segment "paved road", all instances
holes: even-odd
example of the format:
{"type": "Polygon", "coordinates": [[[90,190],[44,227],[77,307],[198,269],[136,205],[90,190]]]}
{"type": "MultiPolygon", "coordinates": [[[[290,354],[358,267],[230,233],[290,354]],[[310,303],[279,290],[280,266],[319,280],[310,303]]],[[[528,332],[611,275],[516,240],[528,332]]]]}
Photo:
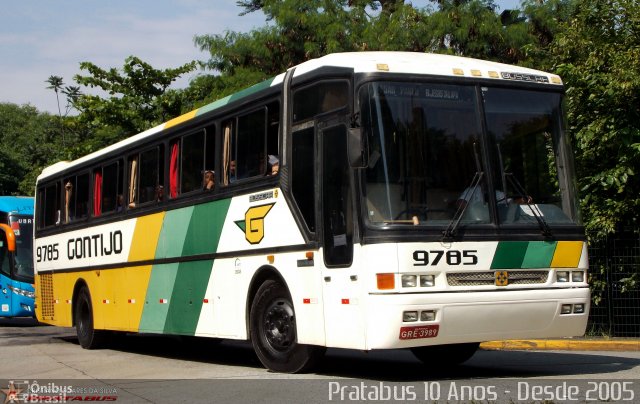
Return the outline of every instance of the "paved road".
{"type": "Polygon", "coordinates": [[[273,373],[263,369],[248,342],[226,341],[218,343],[208,340],[155,336],[128,336],[115,339],[108,349],[88,351],[78,345],[73,329],[42,326],[26,320],[0,320],[0,388],[4,388],[9,381],[35,383],[40,386],[65,385],[88,388],[71,397],[85,400],[89,393],[123,402],[305,402],[374,401],[386,398],[385,391],[401,401],[455,402],[461,398],[501,402],[501,396],[494,400],[493,393],[516,392],[525,401],[537,398],[557,400],[560,390],[553,390],[554,397],[537,395],[519,383],[558,385],[576,384],[582,394],[588,388],[596,389],[599,398],[619,398],[621,402],[631,394],[636,402],[640,401],[640,352],[480,351],[464,365],[452,370],[445,370],[439,365],[425,366],[408,352],[399,350],[369,353],[347,350],[330,349],[321,365],[312,374],[294,375],[273,373]],[[459,396],[457,389],[464,386],[471,397],[459,396]],[[621,385],[623,380],[632,384],[621,385]]]}

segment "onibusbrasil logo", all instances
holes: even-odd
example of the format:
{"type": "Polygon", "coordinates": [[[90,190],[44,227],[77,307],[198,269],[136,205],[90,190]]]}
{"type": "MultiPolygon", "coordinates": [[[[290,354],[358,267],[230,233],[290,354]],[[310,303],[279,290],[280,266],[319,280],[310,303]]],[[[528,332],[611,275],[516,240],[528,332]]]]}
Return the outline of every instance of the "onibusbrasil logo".
{"type": "Polygon", "coordinates": [[[10,381],[7,389],[0,389],[5,396],[5,400],[4,402],[5,404],[10,403],[14,403],[19,402],[19,396],[22,392],[24,390],[20,388],[16,388],[14,381],[10,381]]]}
{"type": "Polygon", "coordinates": [[[246,240],[251,244],[259,244],[264,237],[265,232],[264,225],[264,220],[267,215],[275,203],[265,204],[266,205],[255,206],[248,209],[245,214],[245,219],[233,222],[245,233],[246,240]]]}
{"type": "Polygon", "coordinates": [[[117,401],[117,389],[112,386],[91,387],[87,386],[74,388],[73,386],[56,382],[49,382],[27,381],[9,381],[7,389],[0,389],[5,397],[4,404],[21,403],[65,403],[75,401],[117,401]]]}

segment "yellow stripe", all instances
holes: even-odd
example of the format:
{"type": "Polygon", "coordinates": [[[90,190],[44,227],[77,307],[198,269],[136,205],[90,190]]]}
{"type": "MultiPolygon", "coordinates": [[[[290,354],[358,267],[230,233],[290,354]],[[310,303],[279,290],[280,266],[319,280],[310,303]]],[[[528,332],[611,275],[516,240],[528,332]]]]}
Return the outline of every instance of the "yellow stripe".
{"type": "Polygon", "coordinates": [[[133,236],[131,249],[129,255],[129,261],[149,260],[154,258],[157,245],[164,217],[164,212],[158,213],[138,218],[136,224],[133,236]]]}
{"type": "Polygon", "coordinates": [[[164,128],[165,129],[175,126],[179,124],[187,121],[195,117],[198,110],[197,109],[192,111],[175,118],[165,123],[164,128]]]}
{"type": "Polygon", "coordinates": [[[129,308],[128,313],[128,331],[139,332],[139,326],[144,306],[148,286],[151,274],[152,266],[145,266],[141,267],[127,268],[127,277],[124,289],[125,289],[128,298],[136,301],[132,303],[128,303],[129,308]]]}
{"type": "Polygon", "coordinates": [[[583,248],[583,241],[558,241],[556,249],[551,264],[551,268],[575,268],[578,266],[583,248]]]}

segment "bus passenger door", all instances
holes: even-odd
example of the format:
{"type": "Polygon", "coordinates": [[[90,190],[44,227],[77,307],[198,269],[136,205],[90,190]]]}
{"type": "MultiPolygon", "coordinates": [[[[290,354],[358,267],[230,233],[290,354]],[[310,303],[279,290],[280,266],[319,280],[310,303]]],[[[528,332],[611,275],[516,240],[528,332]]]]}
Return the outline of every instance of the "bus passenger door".
{"type": "Polygon", "coordinates": [[[357,348],[364,348],[364,330],[362,318],[362,311],[359,305],[358,278],[356,270],[351,266],[353,258],[353,228],[351,178],[347,154],[347,125],[338,121],[318,122],[319,143],[321,160],[320,168],[321,200],[320,222],[322,226],[321,238],[323,249],[323,291],[326,343],[330,347],[357,348]]]}

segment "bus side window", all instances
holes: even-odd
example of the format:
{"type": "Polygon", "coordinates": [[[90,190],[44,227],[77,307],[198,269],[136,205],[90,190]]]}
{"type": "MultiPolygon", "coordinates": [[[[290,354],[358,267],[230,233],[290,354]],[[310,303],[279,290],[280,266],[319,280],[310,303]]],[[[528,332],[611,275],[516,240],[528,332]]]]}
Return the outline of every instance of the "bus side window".
{"type": "Polygon", "coordinates": [[[268,155],[278,157],[279,102],[272,102],[251,112],[223,122],[223,180],[226,185],[239,180],[272,174],[268,169],[268,155]]]}
{"type": "Polygon", "coordinates": [[[199,131],[182,137],[180,184],[181,188],[181,192],[185,193],[203,189],[203,178],[206,171],[213,171],[213,165],[209,166],[206,165],[206,155],[207,145],[204,129],[199,131]]]}
{"type": "Polygon", "coordinates": [[[266,132],[266,108],[262,108],[238,118],[237,123],[237,130],[235,139],[232,139],[232,152],[235,151],[236,173],[237,179],[243,179],[258,176],[263,176],[266,172],[266,146],[265,142],[266,132]]]}
{"type": "Polygon", "coordinates": [[[162,153],[162,144],[140,153],[138,176],[139,175],[138,185],[139,185],[137,197],[140,204],[152,202],[161,202],[164,198],[164,153],[162,153]]]}
{"type": "Polygon", "coordinates": [[[60,201],[62,197],[61,194],[59,181],[38,189],[38,196],[39,204],[37,222],[39,228],[44,228],[55,225],[59,225],[61,221],[60,201]]]}
{"type": "Polygon", "coordinates": [[[90,177],[89,173],[83,173],[83,174],[67,177],[63,180],[64,188],[64,208],[61,219],[62,223],[69,223],[75,220],[83,219],[87,217],[89,213],[90,193],[90,185],[89,183],[90,177]]]}
{"type": "Polygon", "coordinates": [[[121,163],[117,161],[110,164],[96,168],[93,175],[94,180],[93,187],[93,208],[92,213],[95,218],[105,213],[110,213],[116,211],[118,206],[122,206],[120,190],[123,175],[122,170],[121,163]]]}
{"type": "MultiPolygon", "coordinates": [[[[123,202],[121,187],[122,187],[123,169],[121,160],[117,161],[102,167],[101,186],[98,193],[95,195],[94,202],[97,200],[101,201],[98,213],[110,213],[115,211],[118,212],[122,210],[123,202]]],[[[97,184],[94,180],[94,195],[97,184]]]]}

